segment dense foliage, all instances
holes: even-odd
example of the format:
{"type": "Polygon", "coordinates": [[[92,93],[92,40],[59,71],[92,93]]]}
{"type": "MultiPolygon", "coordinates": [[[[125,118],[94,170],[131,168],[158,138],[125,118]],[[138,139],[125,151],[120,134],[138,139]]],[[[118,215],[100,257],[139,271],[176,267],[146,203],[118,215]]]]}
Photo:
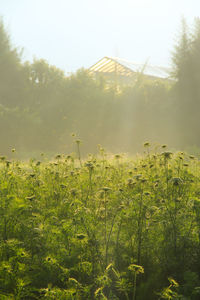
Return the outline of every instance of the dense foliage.
{"type": "Polygon", "coordinates": [[[64,72],[42,60],[35,59],[32,63],[23,63],[20,51],[12,47],[9,37],[2,22],[0,26],[0,120],[1,129],[0,136],[0,143],[1,153],[9,155],[11,148],[15,147],[20,157],[26,157],[35,156],[42,151],[51,154],[59,152],[72,151],[70,136],[72,132],[78,133],[84,141],[83,149],[84,153],[96,152],[96,145],[100,143],[113,152],[127,152],[134,153],[139,150],[144,140],[156,141],[161,143],[165,142],[177,149],[182,149],[187,146],[199,146],[198,133],[198,114],[199,92],[198,80],[200,72],[198,54],[199,24],[196,20],[196,27],[195,34],[189,34],[184,24],[180,40],[175,49],[173,59],[173,75],[176,81],[162,80],[153,80],[146,77],[141,74],[137,74],[132,84],[127,87],[121,87],[116,94],[116,86],[107,85],[103,78],[95,79],[85,70],[80,70],[70,76],[66,77],[64,72]]]}
{"type": "Polygon", "coordinates": [[[189,29],[184,18],[182,21],[182,28],[179,40],[175,48],[172,59],[173,63],[173,75],[176,80],[174,87],[175,97],[175,102],[177,121],[180,142],[180,146],[189,145],[193,145],[195,144],[199,146],[198,136],[199,132],[199,117],[198,113],[200,108],[200,89],[199,85],[200,77],[200,19],[196,17],[192,30],[189,29]]]}
{"type": "Polygon", "coordinates": [[[165,146],[156,149],[155,153],[151,152],[149,143],[145,144],[145,155],[131,160],[119,155],[109,158],[101,147],[98,158],[90,155],[86,161],[82,161],[80,155],[80,144],[78,139],[76,142],[78,158],[73,155],[57,155],[54,161],[48,163],[43,155],[40,161],[32,160],[28,163],[22,163],[16,160],[8,161],[1,156],[0,171],[0,288],[1,299],[135,299],[147,300],[164,299],[199,299],[200,291],[200,182],[199,162],[195,157],[180,153],[173,153],[166,151],[165,146]]]}

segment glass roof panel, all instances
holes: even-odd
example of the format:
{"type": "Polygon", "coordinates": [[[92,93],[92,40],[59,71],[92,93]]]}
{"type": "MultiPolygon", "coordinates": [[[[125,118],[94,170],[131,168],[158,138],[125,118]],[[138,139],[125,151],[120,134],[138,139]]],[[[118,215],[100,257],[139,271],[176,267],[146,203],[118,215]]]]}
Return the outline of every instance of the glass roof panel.
{"type": "Polygon", "coordinates": [[[105,57],[99,61],[90,68],[91,71],[100,72],[115,72],[117,71],[126,75],[130,75],[131,72],[135,73],[136,72],[141,72],[147,75],[160,78],[168,78],[169,76],[169,71],[167,68],[149,65],[150,64],[141,64],[128,61],[127,60],[116,57],[105,57]]]}

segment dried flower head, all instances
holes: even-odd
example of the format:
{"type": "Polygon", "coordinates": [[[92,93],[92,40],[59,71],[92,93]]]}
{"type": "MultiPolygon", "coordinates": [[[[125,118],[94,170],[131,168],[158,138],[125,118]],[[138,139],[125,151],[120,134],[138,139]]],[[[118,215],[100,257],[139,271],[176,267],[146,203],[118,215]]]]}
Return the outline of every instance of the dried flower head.
{"type": "Polygon", "coordinates": [[[105,192],[107,192],[111,191],[111,188],[107,187],[103,187],[102,190],[105,192]]]}
{"type": "Polygon", "coordinates": [[[183,183],[183,180],[179,177],[174,177],[171,179],[171,183],[172,182],[174,186],[178,186],[183,183]]]}
{"type": "Polygon", "coordinates": [[[173,153],[169,151],[166,151],[161,154],[163,155],[165,159],[170,159],[173,153]]]}
{"type": "Polygon", "coordinates": [[[143,147],[149,147],[150,145],[150,143],[149,142],[145,142],[143,145],[145,146],[143,147]]]}
{"type": "Polygon", "coordinates": [[[163,149],[167,148],[167,146],[168,145],[164,144],[161,146],[163,149]]]}

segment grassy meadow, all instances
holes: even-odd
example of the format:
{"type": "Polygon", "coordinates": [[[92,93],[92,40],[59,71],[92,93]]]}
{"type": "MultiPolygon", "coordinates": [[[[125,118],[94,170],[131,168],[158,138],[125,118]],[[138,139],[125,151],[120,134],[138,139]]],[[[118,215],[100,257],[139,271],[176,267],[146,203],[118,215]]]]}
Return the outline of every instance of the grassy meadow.
{"type": "Polygon", "coordinates": [[[24,163],[13,159],[9,161],[4,157],[0,157],[0,299],[75,299],[143,300],[168,299],[199,299],[200,295],[200,183],[200,164],[198,158],[182,153],[171,153],[164,144],[153,151],[148,143],[144,144],[144,156],[128,159],[124,154],[109,155],[100,147],[98,156],[90,155],[85,160],[81,160],[79,140],[77,142],[77,155],[57,155],[54,160],[48,162],[43,155],[40,161],[32,160],[24,163]]]}
{"type": "Polygon", "coordinates": [[[37,299],[72,300],[155,300],[163,299],[200,300],[200,162],[198,153],[200,148],[199,130],[200,126],[200,19],[195,17],[193,26],[188,26],[184,19],[171,59],[172,68],[167,79],[145,76],[146,62],[143,70],[135,72],[131,82],[126,86],[118,82],[115,71],[113,82],[107,82],[103,75],[97,77],[88,70],[80,69],[75,73],[66,75],[69,70],[63,70],[51,65],[44,59],[35,59],[31,62],[23,60],[23,51],[13,45],[2,18],[0,20],[0,152],[8,157],[0,156],[0,300],[33,300],[37,299]],[[99,142],[111,153],[130,153],[129,157],[123,154],[109,154],[100,146],[96,154],[96,146],[99,142]],[[161,146],[154,148],[147,141],[141,151],[141,144],[146,140],[153,142],[158,141],[161,146]],[[80,136],[85,143],[82,146],[79,139],[72,143],[71,132],[74,139],[80,136]],[[187,148],[191,152],[197,156],[187,155],[187,148]],[[171,152],[170,149],[177,149],[184,152],[171,152]],[[136,156],[137,152],[144,154],[136,156]],[[30,159],[33,155],[36,159],[30,159]]]}

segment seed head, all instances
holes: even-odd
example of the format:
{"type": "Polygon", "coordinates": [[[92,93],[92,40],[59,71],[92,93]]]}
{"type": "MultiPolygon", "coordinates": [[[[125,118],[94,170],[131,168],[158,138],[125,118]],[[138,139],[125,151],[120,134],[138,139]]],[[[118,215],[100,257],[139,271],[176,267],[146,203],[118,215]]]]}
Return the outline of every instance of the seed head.
{"type": "Polygon", "coordinates": [[[81,141],[82,140],[78,139],[74,142],[78,145],[80,145],[81,141]]]}
{"type": "Polygon", "coordinates": [[[147,179],[145,178],[141,178],[141,182],[143,183],[147,182],[147,179]]]}
{"type": "Polygon", "coordinates": [[[94,164],[93,166],[92,162],[87,162],[85,165],[90,171],[94,169],[94,164]]]}
{"type": "Polygon", "coordinates": [[[82,234],[78,234],[76,235],[77,239],[82,240],[87,237],[85,236],[87,235],[80,233],[82,234]]]}
{"type": "Polygon", "coordinates": [[[194,160],[196,158],[192,155],[191,155],[188,157],[192,160],[194,160]]]}
{"type": "Polygon", "coordinates": [[[11,163],[12,162],[7,160],[6,162],[6,166],[9,167],[11,163]]]}
{"type": "Polygon", "coordinates": [[[145,149],[146,148],[150,146],[150,143],[149,142],[145,142],[144,145],[145,149]]]}
{"type": "Polygon", "coordinates": [[[147,191],[146,192],[145,190],[144,195],[149,196],[151,195],[151,193],[147,191]]]}
{"type": "Polygon", "coordinates": [[[138,174],[133,177],[137,180],[139,180],[142,176],[142,174],[138,174]]]}
{"type": "Polygon", "coordinates": [[[78,192],[77,189],[73,188],[72,190],[71,188],[71,192],[72,196],[76,196],[77,192],[78,192]]]}
{"type": "Polygon", "coordinates": [[[172,182],[174,186],[178,186],[183,183],[183,180],[179,177],[174,177],[171,179],[171,183],[172,182]]]}
{"type": "Polygon", "coordinates": [[[112,190],[108,187],[104,187],[101,189],[105,192],[108,192],[112,190]]]}
{"type": "Polygon", "coordinates": [[[163,155],[165,159],[170,159],[173,153],[168,151],[166,151],[161,154],[163,155]]]}

